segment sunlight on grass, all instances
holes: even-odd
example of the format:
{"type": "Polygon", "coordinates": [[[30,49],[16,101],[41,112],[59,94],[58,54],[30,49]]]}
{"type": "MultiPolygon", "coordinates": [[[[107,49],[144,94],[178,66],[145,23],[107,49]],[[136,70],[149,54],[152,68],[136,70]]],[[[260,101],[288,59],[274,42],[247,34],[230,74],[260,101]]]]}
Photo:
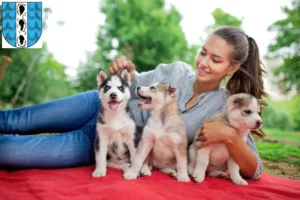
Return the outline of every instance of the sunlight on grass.
{"type": "Polygon", "coordinates": [[[268,160],[273,161],[281,161],[290,163],[300,167],[300,151],[299,147],[296,147],[292,145],[277,143],[271,143],[259,141],[257,141],[256,144],[257,147],[261,157],[268,160]]]}
{"type": "Polygon", "coordinates": [[[263,130],[267,136],[265,137],[270,138],[271,138],[286,142],[290,142],[294,144],[296,144],[300,146],[300,132],[290,131],[283,130],[277,129],[263,129],[263,130]]]}

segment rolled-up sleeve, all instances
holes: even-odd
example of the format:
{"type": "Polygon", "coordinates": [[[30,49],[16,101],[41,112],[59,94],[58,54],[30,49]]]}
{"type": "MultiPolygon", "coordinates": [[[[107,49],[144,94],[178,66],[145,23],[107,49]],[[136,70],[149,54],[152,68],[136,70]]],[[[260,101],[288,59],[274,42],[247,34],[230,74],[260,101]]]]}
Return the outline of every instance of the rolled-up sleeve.
{"type": "Polygon", "coordinates": [[[132,83],[130,88],[131,90],[131,94],[132,98],[138,98],[136,91],[136,88],[139,86],[143,86],[147,87],[152,85],[152,84],[160,82],[161,83],[169,83],[170,80],[168,79],[174,78],[173,73],[174,67],[177,67],[178,65],[176,62],[175,63],[167,64],[159,64],[155,69],[150,71],[144,72],[139,73],[135,71],[135,77],[132,83]]]}

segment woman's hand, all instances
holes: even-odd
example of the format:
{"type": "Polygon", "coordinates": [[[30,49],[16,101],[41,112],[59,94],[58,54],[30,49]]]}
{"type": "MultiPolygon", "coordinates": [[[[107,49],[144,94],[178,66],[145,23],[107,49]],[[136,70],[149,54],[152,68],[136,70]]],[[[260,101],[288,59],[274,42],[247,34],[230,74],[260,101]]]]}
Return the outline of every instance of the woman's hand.
{"type": "Polygon", "coordinates": [[[202,142],[199,148],[202,148],[211,144],[222,143],[226,144],[231,143],[232,143],[233,139],[238,136],[237,131],[233,128],[229,126],[222,121],[218,119],[213,119],[206,121],[203,123],[201,132],[198,137],[197,140],[202,142]]]}
{"type": "Polygon", "coordinates": [[[124,70],[122,69],[127,69],[130,75],[132,81],[133,79],[134,81],[134,72],[136,69],[134,64],[124,56],[121,56],[116,59],[116,60],[112,62],[108,68],[108,72],[111,74],[119,74],[124,70]]]}
{"type": "Polygon", "coordinates": [[[199,135],[197,140],[201,141],[201,145],[197,148],[202,148],[211,144],[221,143],[225,144],[227,148],[230,155],[239,166],[241,174],[246,177],[251,178],[254,176],[258,166],[258,160],[255,155],[250,149],[235,129],[229,126],[222,121],[217,119],[213,119],[207,121],[203,123],[202,127],[202,131],[199,135]]]}

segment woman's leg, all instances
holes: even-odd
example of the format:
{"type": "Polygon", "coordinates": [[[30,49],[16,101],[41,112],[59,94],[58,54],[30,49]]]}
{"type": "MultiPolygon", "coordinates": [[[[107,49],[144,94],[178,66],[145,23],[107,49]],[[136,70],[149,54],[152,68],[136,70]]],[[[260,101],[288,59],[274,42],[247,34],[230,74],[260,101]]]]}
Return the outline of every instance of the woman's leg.
{"type": "Polygon", "coordinates": [[[41,168],[45,169],[73,167],[87,165],[94,163],[94,151],[93,151],[95,132],[95,127],[97,116],[95,113],[94,115],[81,129],[74,131],[61,134],[53,134],[45,136],[36,136],[32,135],[28,136],[12,135],[0,135],[0,167],[3,168],[15,169],[34,168],[41,168]]]}
{"type": "MultiPolygon", "coordinates": [[[[98,96],[98,91],[95,90],[81,93],[68,97],[52,101],[45,103],[39,104],[24,108],[2,111],[0,111],[0,134],[20,134],[24,135],[40,133],[51,132],[68,132],[77,130],[82,128],[97,112],[100,104],[98,96]]],[[[9,136],[12,137],[20,137],[18,136],[9,136]]]]}

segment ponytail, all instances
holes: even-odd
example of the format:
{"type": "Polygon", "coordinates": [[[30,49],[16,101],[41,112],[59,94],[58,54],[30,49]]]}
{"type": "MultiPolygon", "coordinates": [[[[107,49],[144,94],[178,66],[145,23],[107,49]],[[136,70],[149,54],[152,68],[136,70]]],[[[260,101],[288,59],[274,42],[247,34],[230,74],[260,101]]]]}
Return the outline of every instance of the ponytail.
{"type": "Polygon", "coordinates": [[[226,89],[232,94],[243,93],[247,93],[252,95],[259,99],[261,99],[263,96],[268,97],[267,93],[264,90],[263,84],[262,73],[265,73],[265,70],[261,67],[263,66],[259,58],[259,51],[256,43],[254,39],[250,37],[247,37],[249,49],[247,58],[245,62],[241,64],[240,69],[234,73],[234,74],[229,80],[226,85],[226,89]]]}
{"type": "MultiPolygon", "coordinates": [[[[231,77],[226,85],[226,89],[232,94],[243,93],[247,93],[252,95],[258,99],[261,99],[264,95],[264,97],[268,97],[267,93],[264,91],[262,75],[266,71],[262,68],[262,64],[259,58],[259,51],[257,45],[255,41],[252,37],[247,37],[248,43],[249,45],[248,56],[245,62],[241,65],[239,70],[231,77]]],[[[252,131],[252,133],[260,137],[264,137],[265,133],[260,129],[255,131],[252,131]]]]}
{"type": "MultiPolygon", "coordinates": [[[[255,41],[252,37],[248,37],[247,35],[237,28],[229,26],[225,26],[218,29],[213,32],[213,34],[217,35],[224,39],[228,44],[233,46],[232,59],[232,64],[240,64],[240,67],[238,71],[236,71],[228,81],[226,85],[226,89],[231,93],[229,94],[245,93],[250,94],[259,99],[263,97],[268,97],[267,93],[264,91],[262,75],[266,71],[261,67],[263,66],[260,60],[259,55],[259,50],[257,45],[255,41]]],[[[265,135],[261,130],[251,132],[261,137],[265,135]]]]}

